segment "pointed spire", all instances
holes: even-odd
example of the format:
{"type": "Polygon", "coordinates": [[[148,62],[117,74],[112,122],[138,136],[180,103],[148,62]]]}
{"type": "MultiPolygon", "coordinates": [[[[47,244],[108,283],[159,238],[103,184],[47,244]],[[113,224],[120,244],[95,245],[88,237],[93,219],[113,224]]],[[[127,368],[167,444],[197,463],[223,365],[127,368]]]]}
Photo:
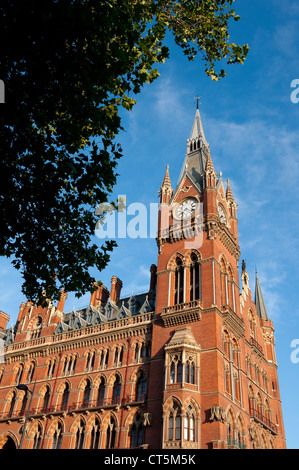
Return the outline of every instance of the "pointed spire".
{"type": "Polygon", "coordinates": [[[257,315],[262,319],[265,320],[269,320],[266,308],[263,297],[261,288],[258,276],[256,271],[256,277],[255,296],[255,303],[257,315]]]}
{"type": "Polygon", "coordinates": [[[169,165],[167,165],[165,175],[159,192],[160,198],[160,203],[165,203],[169,204],[170,199],[173,193],[173,188],[172,190],[171,183],[169,173],[169,165]]]}
{"type": "Polygon", "coordinates": [[[227,184],[226,195],[226,199],[229,201],[234,201],[234,199],[232,191],[230,186],[230,182],[228,178],[227,180],[227,184]]]}
{"type": "Polygon", "coordinates": [[[169,173],[169,165],[167,164],[166,170],[163,182],[161,188],[165,188],[169,189],[170,188],[171,190],[171,183],[169,173]]]}
{"type": "Polygon", "coordinates": [[[204,132],[201,118],[200,113],[198,107],[197,107],[193,125],[190,137],[190,140],[193,141],[198,139],[202,139],[205,141],[206,141],[204,132]]]}
{"type": "Polygon", "coordinates": [[[212,160],[209,152],[208,154],[206,164],[206,165],[205,169],[206,173],[215,173],[215,172],[212,160]]]}

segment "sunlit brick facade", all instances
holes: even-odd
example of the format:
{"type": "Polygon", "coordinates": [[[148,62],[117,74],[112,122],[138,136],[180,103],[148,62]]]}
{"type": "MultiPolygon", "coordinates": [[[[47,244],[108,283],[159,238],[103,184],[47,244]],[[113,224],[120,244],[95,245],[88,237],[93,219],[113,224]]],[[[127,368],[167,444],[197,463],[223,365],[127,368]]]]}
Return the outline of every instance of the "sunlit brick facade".
{"type": "Polygon", "coordinates": [[[251,292],[245,262],[239,268],[240,254],[235,201],[228,180],[224,187],[221,174],[215,172],[199,113],[197,109],[184,163],[176,189],[172,189],[168,167],[159,193],[161,206],[157,234],[158,260],[150,267],[151,278],[148,292],[123,299],[121,295],[122,282],[113,275],[110,289],[100,285],[91,296],[89,307],[78,311],[64,312],[65,293],[57,304],[43,309],[28,302],[21,305],[17,321],[13,327],[7,328],[8,316],[0,311],[0,337],[5,344],[4,362],[0,364],[0,448],[12,449],[20,446],[24,449],[116,449],[131,448],[168,449],[215,449],[286,448],[275,352],[274,329],[266,309],[257,276],[254,297],[251,292]],[[20,389],[19,384],[26,384],[29,391],[20,389]]]}

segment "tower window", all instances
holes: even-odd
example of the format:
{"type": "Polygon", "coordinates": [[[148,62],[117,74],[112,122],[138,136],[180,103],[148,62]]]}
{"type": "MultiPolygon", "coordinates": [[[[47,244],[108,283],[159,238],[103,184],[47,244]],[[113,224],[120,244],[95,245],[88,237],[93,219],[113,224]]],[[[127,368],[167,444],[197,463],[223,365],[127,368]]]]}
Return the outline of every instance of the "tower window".
{"type": "Polygon", "coordinates": [[[201,298],[201,290],[200,286],[201,282],[201,267],[195,254],[192,254],[191,258],[190,277],[190,300],[197,300],[201,298]]]}
{"type": "Polygon", "coordinates": [[[178,257],[176,262],[175,281],[175,304],[179,304],[184,302],[184,269],[182,264],[182,260],[178,257]]]}

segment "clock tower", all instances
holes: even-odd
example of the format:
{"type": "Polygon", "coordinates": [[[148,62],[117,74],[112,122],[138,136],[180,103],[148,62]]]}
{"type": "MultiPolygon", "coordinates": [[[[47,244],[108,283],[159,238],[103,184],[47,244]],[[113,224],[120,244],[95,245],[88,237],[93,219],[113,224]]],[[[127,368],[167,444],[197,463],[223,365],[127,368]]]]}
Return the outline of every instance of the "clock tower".
{"type": "MultiPolygon", "coordinates": [[[[152,446],[166,448],[228,448],[235,443],[238,448],[248,446],[248,429],[252,430],[253,436],[255,428],[267,420],[256,420],[257,392],[255,380],[248,371],[248,362],[257,364],[267,386],[273,382],[277,383],[276,364],[273,355],[268,357],[264,338],[273,328],[272,321],[260,319],[248,285],[249,277],[243,262],[241,277],[243,286],[239,286],[239,264],[240,254],[237,223],[237,206],[228,179],[224,185],[221,173],[217,174],[214,168],[198,107],[197,108],[190,137],[187,141],[187,150],[176,188],[172,188],[168,166],[159,192],[160,204],[157,238],[158,249],[156,299],[156,314],[152,334],[152,359],[149,377],[148,404],[149,410],[156,419],[161,419],[162,431],[151,436],[152,446]],[[253,338],[252,321],[256,329],[253,338]]],[[[266,406],[269,426],[265,426],[264,432],[269,442],[274,442],[278,435],[283,429],[279,392],[273,397],[263,389],[263,408],[260,417],[264,417],[266,406]]],[[[283,437],[279,445],[285,446],[283,437]]]]}

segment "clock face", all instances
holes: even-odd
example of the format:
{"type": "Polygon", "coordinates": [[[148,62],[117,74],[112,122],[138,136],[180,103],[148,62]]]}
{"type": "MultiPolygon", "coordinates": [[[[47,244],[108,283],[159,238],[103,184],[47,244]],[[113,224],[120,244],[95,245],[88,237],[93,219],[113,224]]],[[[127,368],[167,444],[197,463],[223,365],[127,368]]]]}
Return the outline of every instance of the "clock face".
{"type": "Polygon", "coordinates": [[[218,213],[220,220],[221,223],[226,224],[227,222],[226,217],[224,211],[222,207],[218,205],[218,213]]]}
{"type": "Polygon", "coordinates": [[[196,207],[196,203],[194,200],[190,199],[183,201],[178,207],[176,210],[176,216],[179,218],[183,218],[190,217],[193,212],[194,212],[196,207]]]}

